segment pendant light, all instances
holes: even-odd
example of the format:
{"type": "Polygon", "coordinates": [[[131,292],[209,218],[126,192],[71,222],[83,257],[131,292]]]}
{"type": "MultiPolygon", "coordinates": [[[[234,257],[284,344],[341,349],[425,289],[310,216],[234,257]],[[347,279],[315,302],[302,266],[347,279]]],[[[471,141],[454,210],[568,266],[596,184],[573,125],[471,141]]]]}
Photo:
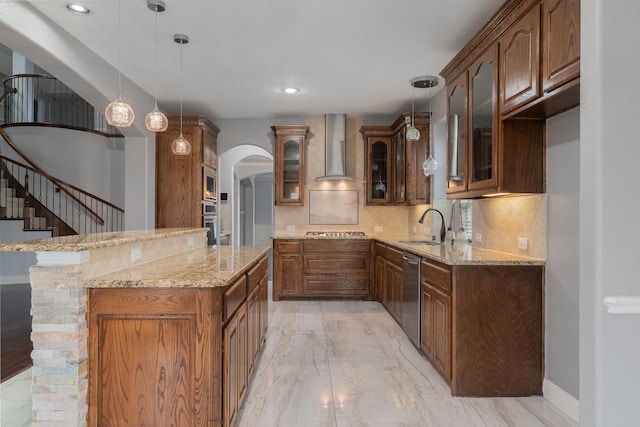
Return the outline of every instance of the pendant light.
{"type": "Polygon", "coordinates": [[[183,115],[182,101],[183,94],[182,90],[183,70],[182,72],[183,64],[182,45],[189,43],[189,36],[182,34],[174,34],[174,41],[180,45],[180,134],[178,138],[173,141],[171,148],[173,153],[177,155],[188,155],[191,151],[191,145],[187,139],[183,135],[182,129],[183,115]]]}
{"type": "MultiPolygon", "coordinates": [[[[411,84],[413,87],[424,88],[429,88],[429,111],[430,118],[429,127],[430,132],[429,145],[430,149],[429,152],[429,156],[423,163],[423,171],[425,176],[430,176],[434,175],[437,169],[437,163],[433,156],[433,123],[431,122],[432,114],[432,87],[437,86],[439,79],[435,76],[420,76],[411,80],[411,84]]],[[[425,150],[426,152],[426,145],[425,150]]]]}
{"type": "Polygon", "coordinates": [[[166,130],[168,126],[168,120],[165,114],[158,109],[157,78],[158,80],[158,13],[165,11],[165,2],[162,0],[147,0],[147,7],[155,13],[155,78],[156,76],[155,107],[145,118],[145,125],[148,130],[154,132],[162,132],[166,130]]]}
{"type": "Polygon", "coordinates": [[[117,127],[128,127],[133,123],[135,116],[133,110],[130,105],[123,101],[121,97],[121,78],[120,63],[121,59],[120,44],[121,29],[120,4],[120,0],[118,2],[118,98],[107,106],[105,110],[105,117],[109,125],[117,127]]]}
{"type": "Polygon", "coordinates": [[[418,129],[413,125],[415,125],[414,114],[414,90],[415,86],[413,84],[413,80],[411,81],[412,89],[412,97],[411,120],[411,124],[407,127],[406,134],[406,139],[409,141],[419,141],[420,137],[420,133],[418,129]]]}

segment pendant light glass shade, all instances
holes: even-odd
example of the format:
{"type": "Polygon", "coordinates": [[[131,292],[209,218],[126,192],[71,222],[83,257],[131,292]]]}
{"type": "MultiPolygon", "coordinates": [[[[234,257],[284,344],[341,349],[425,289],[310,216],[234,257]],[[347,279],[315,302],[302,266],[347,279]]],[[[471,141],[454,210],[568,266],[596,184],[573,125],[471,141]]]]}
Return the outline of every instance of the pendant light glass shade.
{"type": "Polygon", "coordinates": [[[188,155],[191,151],[191,145],[187,139],[183,137],[182,128],[183,115],[182,100],[182,83],[183,77],[182,66],[183,68],[182,47],[183,45],[189,43],[189,36],[182,34],[174,34],[174,41],[180,45],[180,134],[178,138],[173,141],[171,148],[173,153],[177,155],[188,155]]]}
{"type": "MultiPolygon", "coordinates": [[[[145,120],[145,125],[148,130],[154,132],[164,132],[168,127],[168,120],[165,114],[158,109],[157,92],[156,88],[155,99],[155,106],[153,110],[146,115],[145,120]]],[[[155,13],[155,71],[156,79],[157,81],[158,61],[158,13],[165,11],[165,2],[162,0],[147,0],[147,7],[155,13]]]]}
{"type": "Polygon", "coordinates": [[[135,116],[132,107],[121,99],[121,93],[120,50],[120,32],[121,34],[120,25],[120,1],[118,1],[118,98],[107,106],[105,110],[105,117],[109,125],[117,127],[129,127],[134,122],[135,116]]]}
{"type": "Polygon", "coordinates": [[[191,145],[187,139],[183,137],[182,131],[179,137],[172,142],[171,148],[173,153],[177,155],[186,155],[190,154],[191,150],[191,145]]]}
{"type": "Polygon", "coordinates": [[[145,117],[145,125],[148,130],[154,132],[161,132],[165,131],[168,127],[168,120],[165,114],[160,111],[156,105],[154,109],[145,117]]]}
{"type": "Polygon", "coordinates": [[[109,104],[106,108],[105,113],[105,117],[108,123],[113,126],[120,127],[129,127],[133,122],[135,117],[134,112],[131,106],[125,102],[121,100],[120,95],[119,95],[117,100],[109,104]]]}

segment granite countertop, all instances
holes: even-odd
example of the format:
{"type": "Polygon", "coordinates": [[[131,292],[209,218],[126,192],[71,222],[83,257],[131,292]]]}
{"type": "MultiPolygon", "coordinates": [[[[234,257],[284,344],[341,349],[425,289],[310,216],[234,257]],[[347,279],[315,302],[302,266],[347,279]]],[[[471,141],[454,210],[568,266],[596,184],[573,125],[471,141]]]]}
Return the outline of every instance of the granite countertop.
{"type": "Polygon", "coordinates": [[[264,255],[268,252],[269,247],[239,246],[220,246],[216,248],[201,248],[134,267],[94,278],[85,282],[85,287],[90,288],[195,288],[228,286],[255,264],[264,255]]]}
{"type": "Polygon", "coordinates": [[[0,252],[35,252],[56,251],[75,252],[115,246],[125,244],[160,239],[168,237],[207,232],[208,228],[166,228],[164,229],[157,229],[100,233],[64,236],[56,237],[4,244],[0,245],[0,252]]]}
{"type": "Polygon", "coordinates": [[[426,241],[427,239],[416,236],[383,235],[334,237],[324,236],[309,236],[301,234],[289,234],[281,233],[273,236],[273,239],[340,239],[344,240],[363,239],[372,239],[393,246],[398,249],[450,265],[531,265],[542,266],[546,265],[546,260],[475,247],[470,243],[463,241],[458,242],[452,247],[450,243],[430,245],[426,244],[415,244],[401,243],[405,241],[426,241]]]}

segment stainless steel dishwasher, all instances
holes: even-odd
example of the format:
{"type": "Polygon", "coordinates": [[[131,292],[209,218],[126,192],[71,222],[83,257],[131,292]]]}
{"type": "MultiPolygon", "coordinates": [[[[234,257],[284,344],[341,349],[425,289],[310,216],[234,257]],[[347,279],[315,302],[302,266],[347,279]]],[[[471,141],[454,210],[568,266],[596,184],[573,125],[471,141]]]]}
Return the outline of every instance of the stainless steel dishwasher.
{"type": "Polygon", "coordinates": [[[420,257],[407,253],[403,253],[403,299],[402,328],[416,347],[420,349],[420,325],[421,321],[420,304],[420,257]]]}

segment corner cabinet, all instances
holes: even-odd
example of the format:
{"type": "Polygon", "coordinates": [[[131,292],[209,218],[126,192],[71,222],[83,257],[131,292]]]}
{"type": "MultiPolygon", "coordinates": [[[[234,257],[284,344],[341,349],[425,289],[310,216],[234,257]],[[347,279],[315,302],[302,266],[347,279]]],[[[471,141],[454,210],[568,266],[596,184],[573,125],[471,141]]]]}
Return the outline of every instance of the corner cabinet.
{"type": "Polygon", "coordinates": [[[411,116],[408,112],[398,118],[391,126],[362,126],[360,130],[365,143],[366,204],[372,206],[428,204],[431,200],[431,180],[422,173],[422,165],[428,156],[430,124],[429,113],[414,113],[414,125],[420,132],[420,139],[416,141],[406,141],[406,128],[411,122],[411,116]]]}
{"type": "Polygon", "coordinates": [[[305,186],[305,165],[304,161],[305,153],[305,141],[309,126],[272,126],[273,133],[275,137],[275,143],[274,147],[275,157],[275,195],[274,200],[276,205],[299,206],[304,206],[305,186]]]}
{"type": "Polygon", "coordinates": [[[197,116],[184,116],[182,120],[182,131],[184,136],[192,145],[191,154],[184,156],[172,154],[171,144],[180,134],[180,116],[169,116],[169,129],[156,135],[156,228],[185,227],[202,227],[202,202],[204,191],[205,170],[217,170],[217,137],[220,130],[206,118],[197,116]]]}

